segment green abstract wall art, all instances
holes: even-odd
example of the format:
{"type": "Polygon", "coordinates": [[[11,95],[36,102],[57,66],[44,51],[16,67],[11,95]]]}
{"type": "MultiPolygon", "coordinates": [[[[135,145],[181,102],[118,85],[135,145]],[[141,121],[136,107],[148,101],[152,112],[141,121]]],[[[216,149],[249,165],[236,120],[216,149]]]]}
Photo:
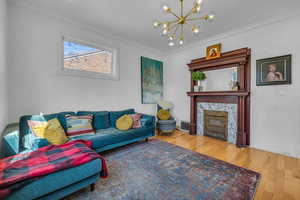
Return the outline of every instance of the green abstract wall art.
{"type": "Polygon", "coordinates": [[[157,102],[163,98],[163,62],[144,57],[141,57],[141,73],[142,103],[145,104],[156,104],[157,102]]]}

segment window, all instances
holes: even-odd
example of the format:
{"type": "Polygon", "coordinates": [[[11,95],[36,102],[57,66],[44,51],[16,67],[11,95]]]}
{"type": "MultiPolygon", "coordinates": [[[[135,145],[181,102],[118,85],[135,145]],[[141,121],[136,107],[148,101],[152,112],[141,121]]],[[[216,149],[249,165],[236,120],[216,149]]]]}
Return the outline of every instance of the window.
{"type": "Polygon", "coordinates": [[[116,60],[117,55],[117,51],[114,49],[105,47],[99,48],[100,45],[91,45],[84,42],[81,42],[67,38],[63,38],[63,72],[71,75],[88,77],[95,78],[101,78],[118,79],[116,60]]]}

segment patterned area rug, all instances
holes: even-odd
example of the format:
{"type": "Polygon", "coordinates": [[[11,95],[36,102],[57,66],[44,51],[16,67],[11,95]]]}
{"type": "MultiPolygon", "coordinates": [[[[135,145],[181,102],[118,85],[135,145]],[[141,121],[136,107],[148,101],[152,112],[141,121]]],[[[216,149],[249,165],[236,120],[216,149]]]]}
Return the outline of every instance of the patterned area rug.
{"type": "Polygon", "coordinates": [[[260,178],[260,174],[189,150],[164,142],[156,140],[152,140],[148,142],[137,143],[130,145],[108,152],[102,155],[108,160],[109,179],[98,181],[94,192],[89,192],[88,188],[80,191],[67,198],[70,199],[117,200],[220,200],[252,200],[254,196],[260,178]]]}

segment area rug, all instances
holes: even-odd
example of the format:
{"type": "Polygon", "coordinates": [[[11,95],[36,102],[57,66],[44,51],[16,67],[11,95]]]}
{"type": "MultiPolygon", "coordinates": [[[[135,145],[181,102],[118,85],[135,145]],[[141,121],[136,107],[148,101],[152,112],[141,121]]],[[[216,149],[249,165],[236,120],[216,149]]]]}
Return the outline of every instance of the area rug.
{"type": "Polygon", "coordinates": [[[168,143],[157,140],[152,140],[147,142],[136,143],[102,154],[107,160],[109,172],[109,178],[105,180],[99,180],[96,185],[96,190],[90,193],[88,189],[82,190],[67,198],[70,199],[116,200],[213,200],[252,200],[255,194],[256,188],[260,179],[260,174],[207,156],[168,143]]]}

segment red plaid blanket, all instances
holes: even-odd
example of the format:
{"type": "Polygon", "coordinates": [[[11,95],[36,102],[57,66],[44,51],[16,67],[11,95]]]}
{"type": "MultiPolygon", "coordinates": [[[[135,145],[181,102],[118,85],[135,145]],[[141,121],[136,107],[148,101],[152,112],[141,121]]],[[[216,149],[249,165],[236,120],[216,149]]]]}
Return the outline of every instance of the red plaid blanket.
{"type": "Polygon", "coordinates": [[[37,179],[42,176],[61,170],[78,166],[96,159],[101,159],[102,163],[102,170],[100,174],[102,178],[106,178],[108,175],[105,159],[98,154],[90,148],[92,144],[92,141],[76,140],[78,141],[73,141],[60,145],[56,146],[52,145],[41,148],[33,152],[22,154],[20,154],[13,156],[0,160],[0,200],[6,197],[14,191],[37,179]]]}

